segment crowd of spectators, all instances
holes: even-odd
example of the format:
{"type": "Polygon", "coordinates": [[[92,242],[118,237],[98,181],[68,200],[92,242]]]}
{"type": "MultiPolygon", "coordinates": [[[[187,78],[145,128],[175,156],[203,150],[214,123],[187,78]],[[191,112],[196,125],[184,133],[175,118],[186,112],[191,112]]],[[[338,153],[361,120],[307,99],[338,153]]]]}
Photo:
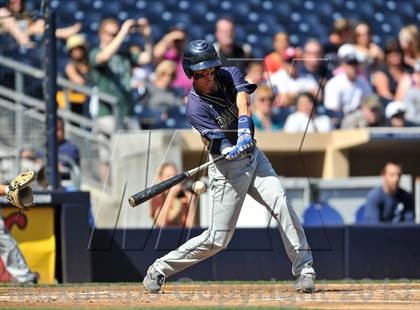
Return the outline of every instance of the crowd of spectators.
{"type": "MultiPolygon", "coordinates": [[[[235,21],[228,17],[220,17],[214,24],[215,45],[224,66],[239,66],[248,80],[259,85],[260,89],[252,97],[257,129],[270,131],[283,130],[292,132],[301,131],[323,132],[340,128],[355,128],[381,126],[403,127],[420,126],[420,36],[417,25],[408,25],[400,29],[398,37],[388,39],[383,47],[374,43],[372,31],[367,22],[336,19],[326,43],[312,37],[301,46],[292,46],[287,32],[277,32],[273,38],[273,51],[268,51],[263,61],[252,60],[252,46],[237,41],[235,37],[235,21]]],[[[171,109],[182,109],[187,95],[192,85],[182,70],[182,51],[188,40],[188,29],[174,27],[157,42],[153,42],[152,35],[154,27],[146,18],[134,19],[129,18],[120,24],[115,18],[103,18],[98,31],[99,46],[91,46],[81,32],[80,22],[57,30],[56,34],[59,39],[65,40],[68,60],[64,73],[67,78],[76,84],[94,87],[117,98],[117,114],[109,104],[78,96],[70,96],[72,110],[96,120],[99,132],[109,136],[117,126],[127,129],[141,129],[185,126],[186,122],[167,122],[171,109]],[[124,44],[128,36],[139,36],[143,46],[124,44]]],[[[12,36],[19,47],[32,48],[36,46],[36,37],[43,33],[45,22],[42,18],[34,18],[25,13],[24,0],[8,0],[6,7],[0,8],[0,34],[12,36]]],[[[176,117],[185,118],[181,112],[176,117]]]]}

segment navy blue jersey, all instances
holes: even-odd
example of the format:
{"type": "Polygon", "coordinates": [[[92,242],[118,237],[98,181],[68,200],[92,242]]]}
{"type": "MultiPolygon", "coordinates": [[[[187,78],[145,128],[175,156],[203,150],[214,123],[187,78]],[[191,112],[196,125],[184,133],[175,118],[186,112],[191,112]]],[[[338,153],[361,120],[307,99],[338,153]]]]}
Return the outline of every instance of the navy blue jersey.
{"type": "Polygon", "coordinates": [[[194,88],[190,92],[188,96],[187,111],[187,117],[192,126],[205,138],[210,141],[214,139],[220,139],[225,135],[232,145],[236,145],[237,135],[238,111],[236,101],[236,97],[239,92],[244,91],[250,94],[255,91],[257,85],[248,83],[244,78],[238,67],[223,67],[216,71],[215,78],[219,90],[215,93],[205,94],[194,88]]]}

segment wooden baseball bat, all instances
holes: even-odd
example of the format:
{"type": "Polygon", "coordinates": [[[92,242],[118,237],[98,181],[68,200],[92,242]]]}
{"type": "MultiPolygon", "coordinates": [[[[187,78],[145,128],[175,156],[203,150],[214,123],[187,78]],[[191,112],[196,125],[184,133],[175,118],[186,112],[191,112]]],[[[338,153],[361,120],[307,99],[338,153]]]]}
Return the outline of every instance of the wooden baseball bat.
{"type": "Polygon", "coordinates": [[[219,155],[219,156],[197,167],[187,171],[185,171],[167,180],[163,181],[133,195],[129,199],[129,203],[133,208],[141,204],[163,192],[169,189],[175,185],[181,182],[187,178],[205,169],[212,164],[224,158],[227,155],[219,155]]]}

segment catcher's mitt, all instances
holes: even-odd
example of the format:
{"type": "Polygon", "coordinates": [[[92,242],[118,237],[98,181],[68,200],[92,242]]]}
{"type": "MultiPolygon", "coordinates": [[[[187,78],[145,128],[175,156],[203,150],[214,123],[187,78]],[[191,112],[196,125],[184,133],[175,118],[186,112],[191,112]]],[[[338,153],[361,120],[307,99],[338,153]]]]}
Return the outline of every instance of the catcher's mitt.
{"type": "Polygon", "coordinates": [[[22,210],[31,206],[33,202],[33,194],[32,189],[30,185],[34,180],[36,176],[36,171],[28,171],[20,174],[13,180],[10,183],[7,188],[6,196],[10,203],[18,208],[22,210]]]}

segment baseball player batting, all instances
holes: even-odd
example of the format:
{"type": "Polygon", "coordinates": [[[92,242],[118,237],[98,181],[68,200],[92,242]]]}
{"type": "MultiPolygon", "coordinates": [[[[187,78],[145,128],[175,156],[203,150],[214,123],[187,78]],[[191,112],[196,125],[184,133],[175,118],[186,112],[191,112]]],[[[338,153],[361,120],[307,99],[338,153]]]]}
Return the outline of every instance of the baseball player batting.
{"type": "Polygon", "coordinates": [[[145,289],[154,293],[159,291],[166,278],[191,266],[215,254],[225,248],[233,236],[242,205],[247,193],[264,206],[278,223],[280,232],[288,255],[292,263],[292,272],[296,279],[296,292],[309,293],[315,292],[313,260],[302,226],[295,212],[287,203],[287,199],[278,177],[264,153],[257,148],[253,139],[254,127],[251,116],[250,95],[256,89],[256,85],[245,81],[238,67],[221,67],[221,62],[213,46],[204,40],[195,40],[188,44],[184,53],[183,68],[188,78],[193,79],[193,87],[188,96],[187,117],[192,126],[200,132],[212,158],[225,154],[225,159],[214,163],[208,167],[209,182],[210,222],[208,229],[198,236],[189,240],[177,249],[158,259],[150,266],[143,282],[145,289]]]}

